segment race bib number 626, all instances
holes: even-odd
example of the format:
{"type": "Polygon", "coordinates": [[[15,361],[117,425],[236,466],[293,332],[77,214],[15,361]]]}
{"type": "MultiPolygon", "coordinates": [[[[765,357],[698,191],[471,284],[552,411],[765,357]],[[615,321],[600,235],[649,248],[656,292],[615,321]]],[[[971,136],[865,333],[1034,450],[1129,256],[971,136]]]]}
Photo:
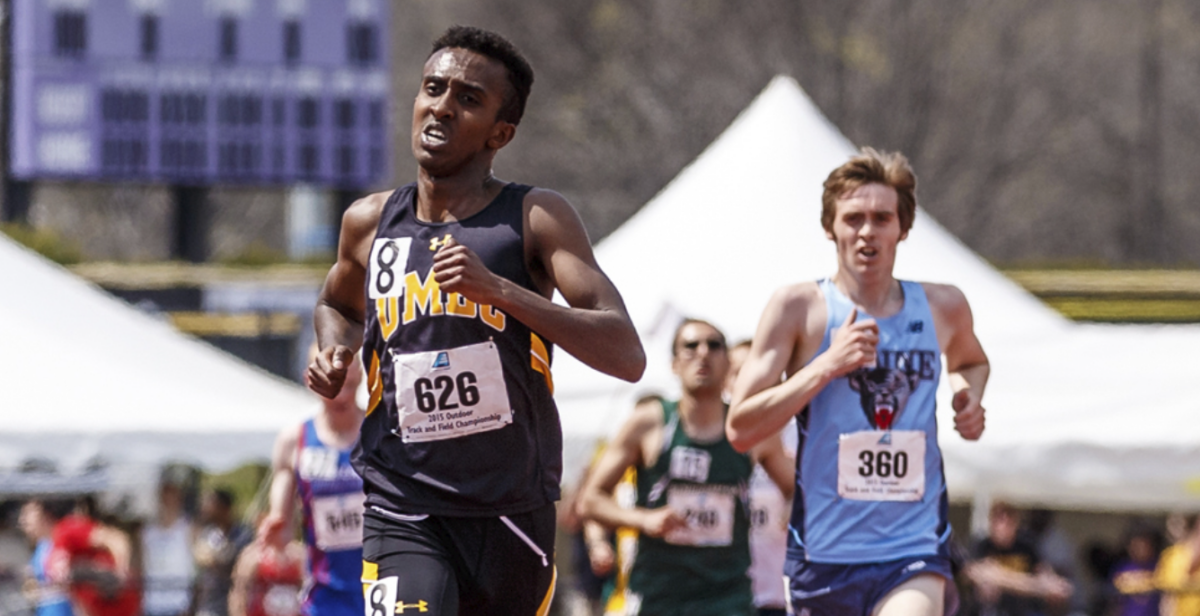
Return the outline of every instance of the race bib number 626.
{"type": "Polygon", "coordinates": [[[498,351],[494,343],[485,342],[451,349],[398,355],[394,357],[397,408],[399,415],[399,434],[404,442],[420,442],[450,439],[501,428],[513,422],[513,417],[498,351]]]}

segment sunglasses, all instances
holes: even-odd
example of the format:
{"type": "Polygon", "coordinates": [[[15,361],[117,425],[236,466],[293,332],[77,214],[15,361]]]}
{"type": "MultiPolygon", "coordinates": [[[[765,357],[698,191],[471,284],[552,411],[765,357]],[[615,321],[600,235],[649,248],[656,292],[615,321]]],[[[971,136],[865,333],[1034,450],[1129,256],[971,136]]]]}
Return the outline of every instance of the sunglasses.
{"type": "Polygon", "coordinates": [[[716,338],[704,340],[693,340],[685,341],[680,344],[680,354],[687,356],[694,356],[702,344],[706,346],[709,352],[717,352],[725,349],[725,343],[721,340],[716,338]]]}

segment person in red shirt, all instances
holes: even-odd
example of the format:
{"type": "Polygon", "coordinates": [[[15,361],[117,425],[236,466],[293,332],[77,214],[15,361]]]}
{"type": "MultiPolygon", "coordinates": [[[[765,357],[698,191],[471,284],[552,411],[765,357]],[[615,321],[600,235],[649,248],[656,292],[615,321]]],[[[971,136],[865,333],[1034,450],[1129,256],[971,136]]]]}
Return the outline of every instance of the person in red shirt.
{"type": "Polygon", "coordinates": [[[233,573],[233,586],[229,596],[229,616],[298,616],[301,612],[301,590],[304,580],[305,551],[303,544],[295,540],[289,541],[287,535],[292,531],[284,525],[274,528],[270,537],[263,537],[247,546],[238,557],[233,573]]]}
{"type": "Polygon", "coordinates": [[[100,523],[93,518],[94,507],[90,498],[85,498],[76,512],[65,517],[57,523],[52,533],[53,547],[48,565],[48,572],[52,579],[68,586],[75,614],[83,616],[134,616],[140,612],[140,594],[130,580],[130,540],[124,532],[111,525],[100,523]]]}

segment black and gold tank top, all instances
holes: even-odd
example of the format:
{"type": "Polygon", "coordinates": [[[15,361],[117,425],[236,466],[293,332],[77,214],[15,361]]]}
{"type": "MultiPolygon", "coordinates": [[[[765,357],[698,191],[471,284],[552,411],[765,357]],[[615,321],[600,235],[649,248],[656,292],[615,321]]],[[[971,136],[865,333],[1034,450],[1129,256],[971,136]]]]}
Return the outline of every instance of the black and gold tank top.
{"type": "Polygon", "coordinates": [[[522,323],[491,306],[477,304],[459,294],[442,292],[431,274],[434,253],[451,238],[475,252],[490,271],[532,291],[539,292],[525,265],[523,200],[531,187],[509,183],[485,209],[463,220],[444,223],[421,222],[415,215],[416,184],[396,189],[385,204],[368,260],[363,360],[366,365],[370,400],[353,462],[363,479],[368,505],[399,513],[459,516],[495,516],[529,511],[559,499],[562,435],[550,374],[552,345],[522,323]]]}

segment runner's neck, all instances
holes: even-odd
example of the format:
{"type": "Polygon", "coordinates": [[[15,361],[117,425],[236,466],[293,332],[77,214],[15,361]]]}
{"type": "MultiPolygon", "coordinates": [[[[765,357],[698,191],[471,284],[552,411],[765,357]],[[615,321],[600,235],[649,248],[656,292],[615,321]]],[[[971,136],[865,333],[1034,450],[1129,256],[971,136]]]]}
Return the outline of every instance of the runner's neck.
{"type": "Polygon", "coordinates": [[[903,308],[904,300],[903,291],[899,281],[890,275],[885,278],[866,280],[856,278],[840,270],[834,277],[833,281],[838,290],[862,310],[875,317],[884,318],[899,312],[903,308]]]}
{"type": "Polygon", "coordinates": [[[352,445],[358,438],[363,418],[363,412],[352,404],[345,408],[331,408],[327,406],[318,416],[316,421],[317,435],[320,440],[327,445],[340,449],[345,449],[352,445]]]}
{"type": "Polygon", "coordinates": [[[714,442],[720,440],[724,434],[726,407],[724,402],[719,395],[714,397],[708,396],[701,398],[692,396],[685,392],[678,403],[678,411],[680,415],[680,424],[685,433],[694,440],[701,442],[714,442]]]}
{"type": "Polygon", "coordinates": [[[489,163],[487,167],[479,170],[469,169],[453,176],[437,178],[428,175],[423,172],[419,175],[416,202],[416,215],[419,221],[439,223],[465,219],[484,209],[500,192],[506,183],[494,177],[489,163]]]}

